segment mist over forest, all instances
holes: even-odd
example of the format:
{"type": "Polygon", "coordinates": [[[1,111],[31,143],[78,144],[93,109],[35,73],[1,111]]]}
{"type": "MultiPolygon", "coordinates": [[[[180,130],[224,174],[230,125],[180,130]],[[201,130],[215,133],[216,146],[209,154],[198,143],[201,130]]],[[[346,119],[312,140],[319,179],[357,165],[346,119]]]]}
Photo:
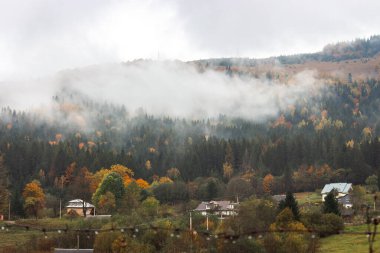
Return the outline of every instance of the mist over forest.
{"type": "Polygon", "coordinates": [[[99,1],[0,0],[0,253],[45,253],[83,250],[87,252],[114,253],[120,252],[163,253],[193,252],[244,253],[376,252],[380,245],[377,237],[380,213],[380,37],[380,2],[373,0],[301,1],[222,0],[194,1],[151,0],[99,1]]]}
{"type": "Polygon", "coordinates": [[[140,60],[121,64],[99,65],[62,71],[51,77],[32,80],[33,85],[26,81],[20,81],[9,87],[2,97],[0,148],[4,158],[4,164],[9,170],[15,205],[21,208],[17,211],[23,214],[17,195],[25,184],[34,178],[41,180],[44,187],[54,192],[56,182],[74,162],[77,168],[86,167],[91,173],[118,163],[133,169],[136,176],[151,182],[155,176],[164,177],[171,168],[179,169],[181,179],[187,182],[200,177],[213,177],[225,183],[231,178],[254,172],[253,192],[261,193],[260,180],[269,173],[273,174],[278,182],[273,192],[283,192],[292,184],[298,190],[312,190],[315,186],[320,187],[327,182],[339,179],[361,184],[369,176],[376,173],[379,163],[378,155],[380,128],[379,124],[380,92],[379,82],[375,79],[357,80],[349,73],[346,80],[322,79],[318,71],[303,70],[292,74],[283,74],[285,66],[275,62],[271,71],[255,71],[221,63],[217,67],[204,61],[188,63],[168,61],[157,62],[140,60]],[[311,179],[316,181],[311,184],[303,181],[290,183],[285,175],[303,171],[309,165],[316,168],[329,167],[324,177],[311,179]],[[227,176],[224,166],[227,159],[233,170],[227,176]]]}

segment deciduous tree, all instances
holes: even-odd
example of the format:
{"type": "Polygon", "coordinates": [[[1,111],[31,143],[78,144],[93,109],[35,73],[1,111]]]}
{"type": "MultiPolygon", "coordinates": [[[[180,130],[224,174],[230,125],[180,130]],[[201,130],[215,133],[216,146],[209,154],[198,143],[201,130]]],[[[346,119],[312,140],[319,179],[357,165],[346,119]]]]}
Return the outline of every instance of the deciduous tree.
{"type": "Polygon", "coordinates": [[[125,193],[125,189],[124,184],[122,178],[119,174],[115,172],[111,172],[111,173],[106,176],[105,176],[103,180],[94,194],[92,198],[93,202],[96,204],[98,204],[100,197],[108,192],[111,192],[115,197],[116,202],[116,206],[118,206],[125,193]]]}
{"type": "Polygon", "coordinates": [[[44,207],[45,203],[45,195],[41,186],[39,182],[40,181],[35,180],[25,185],[23,192],[24,204],[24,208],[26,212],[38,218],[38,212],[44,207]]]}
{"type": "Polygon", "coordinates": [[[273,189],[274,179],[273,175],[272,174],[268,174],[264,177],[263,182],[263,188],[264,192],[269,193],[267,194],[271,194],[273,189]]]}
{"type": "Polygon", "coordinates": [[[100,210],[101,214],[102,213],[108,214],[111,213],[115,210],[116,206],[116,202],[114,194],[108,191],[105,194],[101,195],[98,202],[98,206],[100,210]]]}

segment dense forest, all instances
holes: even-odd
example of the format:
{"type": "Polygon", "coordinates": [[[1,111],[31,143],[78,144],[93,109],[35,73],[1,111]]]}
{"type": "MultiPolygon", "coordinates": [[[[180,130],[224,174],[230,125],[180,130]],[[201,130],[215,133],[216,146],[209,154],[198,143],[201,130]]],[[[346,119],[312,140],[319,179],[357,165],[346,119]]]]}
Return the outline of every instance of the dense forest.
{"type": "MultiPolygon", "coordinates": [[[[155,178],[167,176],[170,171],[177,171],[177,179],[186,182],[212,177],[221,184],[226,184],[237,178],[248,178],[254,193],[259,194],[269,190],[262,183],[269,174],[274,180],[270,193],[284,192],[292,184],[295,190],[314,190],[329,181],[348,181],[354,183],[364,183],[367,177],[378,173],[380,166],[380,126],[378,117],[380,108],[380,82],[373,80],[368,80],[362,83],[339,83],[327,86],[321,96],[307,101],[300,101],[293,107],[280,113],[279,117],[263,122],[252,122],[236,118],[228,118],[224,116],[202,120],[177,119],[151,116],[141,111],[139,115],[131,116],[123,106],[97,103],[83,98],[78,94],[71,94],[66,91],[54,97],[54,117],[49,118],[33,112],[24,112],[3,108],[1,112],[0,135],[0,146],[4,161],[4,167],[9,171],[9,179],[15,210],[22,214],[22,204],[19,197],[24,185],[33,179],[40,180],[44,188],[54,194],[57,181],[73,163],[79,168],[86,168],[92,173],[115,164],[121,164],[133,170],[136,178],[141,178],[152,183],[155,178]],[[80,115],[82,119],[79,123],[72,119],[74,114],[80,115]],[[84,127],[83,120],[87,121],[84,127]]],[[[75,197],[67,194],[66,198],[75,197]]]]}

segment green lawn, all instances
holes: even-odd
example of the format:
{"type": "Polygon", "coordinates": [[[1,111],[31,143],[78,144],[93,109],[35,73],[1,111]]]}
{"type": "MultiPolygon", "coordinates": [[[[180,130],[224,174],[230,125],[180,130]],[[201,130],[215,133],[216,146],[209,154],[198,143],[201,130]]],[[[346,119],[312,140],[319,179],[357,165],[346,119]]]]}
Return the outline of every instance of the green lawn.
{"type": "Polygon", "coordinates": [[[311,203],[316,204],[321,202],[321,195],[315,192],[300,192],[298,193],[294,193],[294,195],[296,199],[297,200],[299,205],[302,205],[307,203],[311,203]]]}
{"type": "MultiPolygon", "coordinates": [[[[367,229],[367,225],[362,225],[358,226],[347,226],[345,231],[350,232],[363,232],[363,235],[342,234],[330,236],[326,238],[322,238],[320,242],[321,246],[319,252],[337,253],[356,252],[360,253],[361,252],[369,252],[369,248],[368,239],[366,235],[364,234],[367,229]]],[[[380,234],[374,244],[374,252],[380,252],[380,234]]]]}

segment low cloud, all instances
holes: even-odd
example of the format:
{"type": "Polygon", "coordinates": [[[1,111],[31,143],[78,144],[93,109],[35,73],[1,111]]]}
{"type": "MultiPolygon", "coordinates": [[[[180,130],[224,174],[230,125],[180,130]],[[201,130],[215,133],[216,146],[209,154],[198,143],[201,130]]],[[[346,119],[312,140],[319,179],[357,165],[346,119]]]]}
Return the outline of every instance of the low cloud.
{"type": "MultiPolygon", "coordinates": [[[[53,119],[57,108],[53,106],[52,97],[56,95],[61,96],[64,91],[65,96],[76,95],[67,102],[80,105],[79,99],[91,100],[95,102],[119,105],[124,105],[131,115],[142,109],[148,114],[158,116],[166,116],[182,118],[199,119],[214,117],[221,115],[258,122],[277,116],[280,112],[295,104],[300,100],[315,95],[321,86],[311,70],[297,74],[290,83],[286,84],[271,82],[266,79],[231,77],[222,72],[210,70],[201,72],[193,65],[176,61],[164,61],[160,62],[148,61],[138,61],[133,63],[100,65],[77,69],[63,71],[51,77],[47,78],[4,85],[5,89],[0,97],[1,105],[21,110],[32,111],[53,119]]],[[[82,123],[78,125],[84,128],[91,117],[85,110],[79,109],[72,110],[68,108],[67,112],[72,114],[65,118],[82,123]]]]}

